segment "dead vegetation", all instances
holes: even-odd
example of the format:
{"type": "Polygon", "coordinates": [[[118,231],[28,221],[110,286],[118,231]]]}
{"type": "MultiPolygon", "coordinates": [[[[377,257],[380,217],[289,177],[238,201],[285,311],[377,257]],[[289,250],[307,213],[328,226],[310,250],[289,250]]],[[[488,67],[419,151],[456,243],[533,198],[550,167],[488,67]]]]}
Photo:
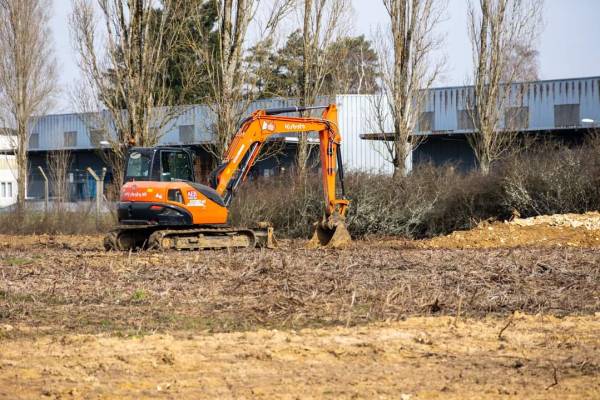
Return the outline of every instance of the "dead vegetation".
{"type": "Polygon", "coordinates": [[[303,241],[283,240],[277,250],[119,253],[102,251],[100,236],[62,236],[44,235],[0,236],[0,397],[40,398],[148,397],[199,398],[289,398],[298,394],[316,398],[506,398],[596,398],[600,390],[599,327],[600,303],[600,251],[596,243],[578,242],[579,248],[566,246],[563,229],[600,236],[598,229],[569,225],[566,218],[548,218],[558,225],[483,224],[466,239],[478,249],[442,248],[439,240],[456,241],[453,235],[419,242],[396,239],[356,241],[346,250],[306,250],[303,241]],[[502,244],[501,238],[529,236],[556,233],[552,246],[511,248],[515,243],[502,244]],[[474,241],[491,227],[498,233],[487,242],[474,241]]]}
{"type": "Polygon", "coordinates": [[[447,250],[412,249],[404,242],[358,242],[349,249],[338,251],[307,251],[297,242],[284,242],[279,250],[142,253],[103,253],[98,238],[56,237],[23,237],[3,236],[1,242],[0,277],[0,320],[11,325],[26,325],[53,332],[119,332],[123,334],[185,329],[219,331],[228,331],[264,328],[294,328],[337,325],[349,326],[377,321],[399,320],[411,315],[456,315],[459,309],[462,316],[471,317],[493,314],[509,314],[515,311],[561,315],[572,313],[592,313],[600,311],[599,269],[600,253],[597,249],[537,249],[447,250]]]}

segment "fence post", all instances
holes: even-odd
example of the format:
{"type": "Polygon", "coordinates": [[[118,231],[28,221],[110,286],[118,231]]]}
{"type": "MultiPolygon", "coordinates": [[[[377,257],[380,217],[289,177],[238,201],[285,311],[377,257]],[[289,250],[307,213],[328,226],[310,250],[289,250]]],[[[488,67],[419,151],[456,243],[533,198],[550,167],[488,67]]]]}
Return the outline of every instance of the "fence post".
{"type": "Polygon", "coordinates": [[[100,205],[101,193],[100,191],[101,181],[97,174],[89,167],[86,169],[95,180],[96,184],[96,216],[96,223],[97,227],[99,225],[100,213],[100,205]]]}
{"type": "Polygon", "coordinates": [[[44,179],[44,206],[45,214],[49,213],[48,212],[49,191],[49,184],[48,179],[44,171],[41,166],[37,166],[44,179]]]}
{"type": "Polygon", "coordinates": [[[106,166],[102,168],[102,173],[101,178],[99,182],[100,184],[99,188],[100,188],[99,192],[100,194],[100,198],[103,199],[104,197],[104,181],[106,176],[107,170],[106,166]]]}

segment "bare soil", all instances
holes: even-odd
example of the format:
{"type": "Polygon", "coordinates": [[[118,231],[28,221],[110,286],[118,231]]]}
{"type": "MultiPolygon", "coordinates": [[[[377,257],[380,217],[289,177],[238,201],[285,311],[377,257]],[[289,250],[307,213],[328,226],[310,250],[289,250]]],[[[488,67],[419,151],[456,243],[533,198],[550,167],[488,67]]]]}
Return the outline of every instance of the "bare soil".
{"type": "Polygon", "coordinates": [[[358,327],[277,331],[269,330],[208,335],[195,333],[159,334],[125,338],[106,335],[79,335],[28,337],[2,342],[3,350],[0,356],[0,397],[13,398],[171,398],[175,399],[228,398],[316,398],[463,399],[468,398],[591,399],[600,397],[600,323],[597,316],[559,318],[544,316],[526,316],[518,314],[512,320],[495,318],[456,320],[450,317],[418,317],[392,323],[380,323],[358,327]]]}
{"type": "Polygon", "coordinates": [[[183,252],[105,253],[99,236],[0,236],[0,398],[216,398],[550,398],[600,398],[600,232],[593,225],[545,224],[494,223],[435,239],[413,242],[390,238],[355,242],[345,250],[306,250],[302,241],[283,241],[278,250],[183,252]]]}
{"type": "Polygon", "coordinates": [[[416,242],[418,248],[437,248],[460,249],[477,248],[481,249],[526,247],[559,248],[595,248],[600,247],[600,213],[594,212],[580,215],[570,214],[547,216],[542,216],[524,219],[517,218],[509,222],[482,223],[472,230],[454,232],[449,235],[416,242]]]}

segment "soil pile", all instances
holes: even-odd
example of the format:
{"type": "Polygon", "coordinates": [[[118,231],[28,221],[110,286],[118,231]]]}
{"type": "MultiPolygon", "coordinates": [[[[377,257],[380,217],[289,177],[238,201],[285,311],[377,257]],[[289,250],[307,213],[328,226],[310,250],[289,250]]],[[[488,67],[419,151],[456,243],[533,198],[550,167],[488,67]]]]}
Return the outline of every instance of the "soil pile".
{"type": "Polygon", "coordinates": [[[595,212],[583,214],[567,214],[535,217],[523,219],[517,218],[509,222],[483,222],[473,229],[466,231],[456,231],[449,235],[415,242],[417,248],[465,248],[503,248],[526,247],[570,247],[591,248],[600,247],[600,213],[595,212]]]}

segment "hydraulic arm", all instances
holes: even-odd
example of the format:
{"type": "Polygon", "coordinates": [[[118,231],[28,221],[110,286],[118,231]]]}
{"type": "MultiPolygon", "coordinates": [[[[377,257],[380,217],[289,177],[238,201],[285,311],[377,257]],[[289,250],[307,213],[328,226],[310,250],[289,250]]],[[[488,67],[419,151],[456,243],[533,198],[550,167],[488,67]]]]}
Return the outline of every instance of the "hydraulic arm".
{"type": "Polygon", "coordinates": [[[239,184],[244,181],[266,141],[274,135],[318,132],[320,145],[320,154],[322,183],[325,202],[325,213],[327,217],[336,213],[344,217],[349,201],[344,199],[343,170],[340,147],[341,139],[337,124],[337,107],[333,104],[326,107],[317,107],[303,108],[295,107],[267,110],[258,110],[243,122],[227,151],[224,162],[214,172],[211,178],[212,184],[228,206],[239,184]],[[279,114],[304,111],[318,108],[324,108],[322,118],[298,117],[283,116],[279,114]],[[337,198],[336,191],[336,176],[339,178],[342,198],[337,198]]]}

